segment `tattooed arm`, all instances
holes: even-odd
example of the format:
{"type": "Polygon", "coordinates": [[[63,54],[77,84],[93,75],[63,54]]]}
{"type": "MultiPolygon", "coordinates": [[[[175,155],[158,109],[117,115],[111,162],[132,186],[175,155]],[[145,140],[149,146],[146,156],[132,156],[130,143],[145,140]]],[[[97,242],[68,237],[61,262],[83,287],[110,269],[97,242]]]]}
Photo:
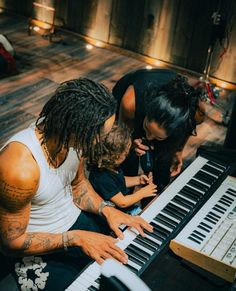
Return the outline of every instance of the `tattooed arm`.
{"type": "Polygon", "coordinates": [[[0,152],[0,250],[5,254],[9,256],[22,256],[34,254],[40,254],[51,253],[63,248],[76,246],[81,248],[87,255],[101,263],[108,257],[113,257],[122,262],[127,262],[125,253],[115,245],[116,241],[114,238],[100,234],[88,231],[75,230],[66,232],[62,234],[43,233],[33,232],[26,232],[29,219],[31,205],[31,201],[37,191],[39,179],[39,169],[37,164],[30,152],[25,146],[19,143],[12,142],[0,152]]]}
{"type": "Polygon", "coordinates": [[[82,158],[80,162],[79,169],[75,178],[73,182],[72,183],[72,190],[74,199],[73,199],[76,206],[85,211],[86,211],[99,214],[98,213],[99,209],[99,207],[103,199],[95,192],[92,186],[86,177],[84,172],[84,168],[85,160],[82,158]]]}

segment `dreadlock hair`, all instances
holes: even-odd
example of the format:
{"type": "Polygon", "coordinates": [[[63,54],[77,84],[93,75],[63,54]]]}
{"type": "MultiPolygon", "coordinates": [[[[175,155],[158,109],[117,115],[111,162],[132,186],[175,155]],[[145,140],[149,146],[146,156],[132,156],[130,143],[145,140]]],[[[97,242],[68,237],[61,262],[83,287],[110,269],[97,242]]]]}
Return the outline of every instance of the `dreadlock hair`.
{"type": "Polygon", "coordinates": [[[56,146],[55,156],[64,147],[68,149],[70,140],[73,139],[74,143],[73,147],[76,149],[77,153],[82,151],[83,156],[93,156],[93,143],[97,143],[100,139],[105,121],[115,113],[116,109],[116,102],[113,96],[105,86],[101,84],[86,78],[81,78],[62,82],[51,98],[44,106],[36,122],[36,127],[41,130],[43,137],[42,143],[44,143],[51,138],[55,138],[57,143],[56,146]]]}
{"type": "Polygon", "coordinates": [[[131,131],[124,123],[120,123],[116,122],[113,126],[111,130],[102,141],[102,149],[99,154],[99,146],[97,143],[94,147],[95,154],[89,162],[89,166],[96,166],[102,169],[109,169],[111,170],[117,168],[118,164],[116,162],[121,156],[123,153],[128,152],[130,147],[131,141],[131,131]]]}

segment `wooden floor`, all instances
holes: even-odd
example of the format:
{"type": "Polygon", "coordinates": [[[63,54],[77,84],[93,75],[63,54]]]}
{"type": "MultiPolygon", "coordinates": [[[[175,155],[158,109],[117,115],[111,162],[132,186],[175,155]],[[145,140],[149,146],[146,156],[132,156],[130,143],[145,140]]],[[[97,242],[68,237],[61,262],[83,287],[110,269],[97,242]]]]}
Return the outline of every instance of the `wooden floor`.
{"type": "MultiPolygon", "coordinates": [[[[77,36],[67,33],[57,32],[56,40],[61,39],[60,42],[51,43],[47,40],[38,35],[27,36],[27,19],[12,17],[1,15],[0,22],[0,27],[4,33],[12,43],[16,52],[18,74],[10,77],[4,78],[0,80],[0,98],[1,111],[0,134],[1,138],[0,143],[0,147],[14,133],[23,128],[35,120],[43,105],[61,82],[66,80],[83,76],[102,82],[111,89],[119,78],[124,74],[135,69],[144,68],[147,64],[127,56],[101,48],[95,48],[91,50],[86,49],[86,43],[82,41],[77,36]]],[[[184,154],[185,159],[191,160],[194,156],[197,148],[200,144],[222,144],[224,140],[226,132],[226,127],[219,124],[221,120],[220,113],[216,111],[210,106],[208,106],[208,117],[204,123],[198,127],[197,136],[191,137],[185,149],[184,154]]],[[[233,100],[234,93],[223,91],[218,101],[223,104],[223,108],[230,108],[233,100]]]]}
{"type": "MultiPolygon", "coordinates": [[[[43,105],[61,82],[66,80],[83,76],[102,82],[111,89],[119,78],[124,74],[135,69],[144,68],[147,64],[127,56],[101,48],[95,48],[91,50],[87,50],[83,41],[74,35],[63,32],[57,33],[57,39],[61,38],[61,42],[52,43],[38,35],[27,36],[27,19],[12,17],[1,15],[0,22],[0,28],[13,44],[16,52],[18,74],[0,80],[0,113],[0,134],[1,138],[0,143],[0,147],[13,134],[19,130],[24,128],[35,120],[43,105]]],[[[220,113],[211,106],[207,106],[208,117],[204,123],[198,127],[197,136],[191,137],[184,151],[185,165],[193,159],[197,148],[202,144],[215,144],[222,145],[226,134],[226,127],[221,124],[221,118],[220,113]]],[[[177,266],[172,266],[173,260],[169,262],[168,257],[164,257],[164,269],[159,271],[165,274],[161,277],[169,287],[165,289],[161,288],[161,282],[154,276],[149,286],[154,290],[175,290],[199,290],[225,290],[212,287],[209,285],[201,286],[206,283],[203,279],[194,277],[196,289],[188,282],[187,289],[177,289],[174,286],[175,275],[169,278],[167,267],[171,268],[177,266]]],[[[222,91],[218,102],[225,108],[230,110],[235,94],[229,91],[222,91]]]]}

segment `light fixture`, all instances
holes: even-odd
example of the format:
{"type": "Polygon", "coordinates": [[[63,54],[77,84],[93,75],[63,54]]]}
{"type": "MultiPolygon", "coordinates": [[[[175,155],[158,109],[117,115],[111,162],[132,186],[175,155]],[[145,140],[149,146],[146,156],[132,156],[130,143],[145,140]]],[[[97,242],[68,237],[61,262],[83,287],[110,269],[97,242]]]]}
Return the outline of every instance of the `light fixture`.
{"type": "Polygon", "coordinates": [[[147,70],[151,70],[153,67],[151,65],[147,65],[146,68],[147,70]]]}
{"type": "Polygon", "coordinates": [[[91,50],[95,47],[94,46],[90,44],[86,44],[86,48],[87,50],[91,50]]]}

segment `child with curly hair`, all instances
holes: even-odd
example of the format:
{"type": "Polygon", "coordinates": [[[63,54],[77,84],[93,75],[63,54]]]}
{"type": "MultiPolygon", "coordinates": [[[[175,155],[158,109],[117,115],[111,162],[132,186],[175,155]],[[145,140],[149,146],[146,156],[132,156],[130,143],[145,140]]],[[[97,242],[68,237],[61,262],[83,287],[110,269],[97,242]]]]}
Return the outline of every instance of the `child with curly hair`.
{"type": "MultiPolygon", "coordinates": [[[[131,131],[125,124],[114,124],[112,129],[103,141],[102,150],[102,154],[94,154],[92,160],[90,160],[90,169],[89,180],[95,190],[104,200],[108,200],[112,202],[121,210],[132,215],[136,215],[140,213],[141,209],[139,206],[138,202],[147,197],[152,197],[156,196],[157,190],[157,186],[153,184],[151,171],[148,175],[130,176],[125,176],[119,165],[125,160],[130,150],[131,144],[131,131]],[[139,184],[144,186],[132,194],[128,193],[130,187],[138,186],[139,184]]],[[[96,153],[96,144],[94,150],[96,153]]]]}

